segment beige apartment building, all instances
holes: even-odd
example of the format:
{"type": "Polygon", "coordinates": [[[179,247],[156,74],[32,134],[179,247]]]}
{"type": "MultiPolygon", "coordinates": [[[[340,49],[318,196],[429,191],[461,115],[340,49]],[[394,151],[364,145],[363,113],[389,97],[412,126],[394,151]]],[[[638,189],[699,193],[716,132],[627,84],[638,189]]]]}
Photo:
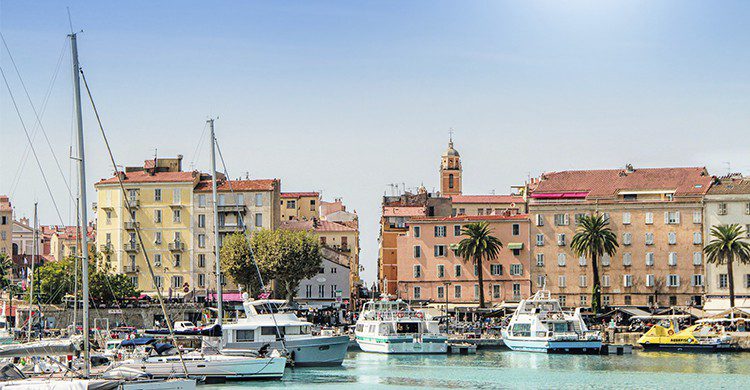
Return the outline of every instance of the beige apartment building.
{"type": "Polygon", "coordinates": [[[507,213],[516,214],[523,214],[527,212],[525,200],[522,195],[451,195],[452,207],[451,216],[464,215],[478,216],[487,215],[506,215],[507,213]]]}
{"type": "Polygon", "coordinates": [[[8,196],[2,195],[0,198],[0,252],[11,256],[13,253],[12,246],[13,234],[13,209],[8,196]]]}
{"type": "Polygon", "coordinates": [[[320,194],[317,192],[282,192],[280,203],[281,221],[298,220],[311,220],[314,218],[319,218],[320,194]]]}
{"type": "Polygon", "coordinates": [[[624,169],[568,171],[546,173],[530,182],[528,204],[531,223],[531,263],[532,291],[545,287],[567,307],[589,306],[592,284],[591,259],[575,256],[570,247],[580,216],[598,213],[609,219],[611,229],[618,236],[619,248],[614,256],[601,259],[602,304],[613,306],[625,305],[648,306],[701,305],[705,279],[703,255],[703,197],[709,189],[712,179],[704,168],[635,168],[629,165],[624,169]]]}
{"type": "MultiPolygon", "coordinates": [[[[704,235],[706,242],[711,240],[710,232],[712,227],[724,224],[739,224],[745,228],[747,241],[750,241],[750,178],[737,174],[716,179],[704,198],[704,235]]],[[[706,264],[706,296],[705,311],[721,311],[729,308],[729,292],[728,285],[729,281],[726,265],[706,264]]],[[[735,293],[735,306],[745,308],[750,308],[750,264],[741,264],[734,261],[733,266],[735,293]]]]}

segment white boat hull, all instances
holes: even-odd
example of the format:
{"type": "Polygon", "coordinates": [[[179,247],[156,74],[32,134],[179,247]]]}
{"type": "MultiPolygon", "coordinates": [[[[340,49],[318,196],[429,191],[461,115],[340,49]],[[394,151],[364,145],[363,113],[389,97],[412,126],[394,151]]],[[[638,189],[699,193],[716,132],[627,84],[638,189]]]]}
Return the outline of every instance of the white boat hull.
{"type": "Polygon", "coordinates": [[[446,354],[448,349],[447,338],[443,337],[425,338],[421,340],[415,340],[411,337],[384,337],[380,336],[374,337],[357,335],[356,340],[359,346],[363,351],[368,352],[390,354],[446,354]]]}
{"type": "MultiPolygon", "coordinates": [[[[286,363],[286,358],[280,357],[258,358],[249,358],[237,356],[221,356],[221,360],[207,356],[208,360],[185,358],[185,364],[190,378],[206,379],[208,381],[239,380],[282,379],[286,363]]],[[[178,356],[170,356],[156,361],[133,360],[124,362],[121,366],[137,369],[150,374],[157,378],[166,378],[184,375],[184,369],[178,356]]]]}
{"type": "Polygon", "coordinates": [[[119,390],[196,390],[196,380],[192,379],[171,379],[169,380],[144,380],[128,382],[129,381],[123,382],[120,386],[119,390]]]}
{"type": "Polygon", "coordinates": [[[238,354],[239,355],[243,354],[243,350],[248,353],[257,350],[265,345],[269,345],[269,349],[276,349],[280,350],[285,347],[290,353],[290,362],[297,366],[340,366],[346,356],[348,346],[350,341],[348,336],[312,336],[308,338],[286,339],[283,345],[280,341],[272,342],[237,342],[227,343],[221,353],[232,355],[238,354]]]}
{"type": "Polygon", "coordinates": [[[545,353],[573,353],[594,354],[599,352],[602,344],[601,340],[583,340],[559,341],[540,338],[522,338],[504,337],[503,341],[507,347],[514,351],[536,352],[545,353]]]}

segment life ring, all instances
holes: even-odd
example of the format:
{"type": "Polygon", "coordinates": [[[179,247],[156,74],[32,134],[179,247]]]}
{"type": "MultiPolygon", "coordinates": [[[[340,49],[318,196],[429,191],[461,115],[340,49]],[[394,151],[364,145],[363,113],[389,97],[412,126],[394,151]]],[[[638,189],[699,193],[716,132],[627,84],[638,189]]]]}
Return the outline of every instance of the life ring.
{"type": "Polygon", "coordinates": [[[397,314],[398,318],[402,318],[404,317],[404,313],[400,311],[397,314]]]}
{"type": "Polygon", "coordinates": [[[667,333],[668,333],[668,335],[672,336],[674,334],[674,330],[673,329],[669,329],[667,333]]]}
{"type": "Polygon", "coordinates": [[[423,318],[423,313],[419,312],[416,313],[417,318],[421,318],[419,319],[423,318]]]}

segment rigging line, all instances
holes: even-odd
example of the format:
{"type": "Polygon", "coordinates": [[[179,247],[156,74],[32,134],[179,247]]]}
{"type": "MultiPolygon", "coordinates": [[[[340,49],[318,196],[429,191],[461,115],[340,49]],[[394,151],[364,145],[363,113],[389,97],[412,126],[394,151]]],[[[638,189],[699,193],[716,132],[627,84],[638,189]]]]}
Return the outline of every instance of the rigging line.
{"type": "Polygon", "coordinates": [[[206,122],[205,124],[204,122],[204,127],[195,150],[193,155],[191,159],[191,164],[193,164],[194,165],[197,161],[199,151],[206,137],[205,136],[208,126],[208,122],[206,122]]]}
{"type": "Polygon", "coordinates": [[[27,139],[31,147],[33,154],[38,166],[46,188],[49,194],[57,214],[62,224],[64,225],[64,221],[54,197],[43,169],[26,127],[14,96],[13,94],[2,66],[0,66],[0,74],[1,74],[12,101],[13,105],[18,116],[27,139]]]}
{"type": "MultiPolygon", "coordinates": [[[[62,170],[60,163],[55,154],[49,139],[43,125],[39,114],[31,98],[20,72],[2,32],[0,32],[0,37],[11,61],[28,101],[35,115],[39,128],[42,132],[59,172],[71,198],[73,197],[71,189],[62,170]]],[[[62,58],[62,54],[58,62],[57,67],[53,75],[53,82],[57,78],[57,74],[60,68],[62,58]]]]}
{"type": "MultiPolygon", "coordinates": [[[[50,81],[42,103],[42,107],[40,116],[43,118],[46,111],[49,100],[62,63],[68,42],[66,39],[61,49],[57,64],[56,69],[50,81]]],[[[22,153],[22,157],[19,161],[19,164],[13,178],[11,188],[11,198],[19,182],[24,168],[28,158],[29,150],[29,145],[25,145],[24,152],[22,153]]],[[[36,121],[32,133],[32,140],[35,140],[38,128],[36,121]]]]}
{"type": "MultiPolygon", "coordinates": [[[[83,69],[79,69],[85,87],[91,104],[105,145],[122,193],[127,209],[131,210],[130,200],[125,189],[122,177],[118,172],[117,165],[100,117],[84,73],[83,69]]],[[[143,251],[145,260],[153,283],[156,288],[157,297],[160,305],[161,310],[167,323],[168,330],[173,343],[177,345],[173,327],[170,316],[167,313],[162,296],[161,289],[156,283],[156,276],[143,239],[140,228],[136,223],[134,213],[131,213],[130,218],[134,225],[137,238],[140,245],[143,251]]],[[[186,377],[189,375],[183,356],[182,351],[178,348],[179,358],[186,377]]]]}
{"type": "MultiPolygon", "coordinates": [[[[218,141],[215,137],[213,141],[215,143],[224,171],[230,192],[236,200],[236,198],[226,164],[223,157],[218,141]]],[[[251,257],[257,273],[262,290],[265,290],[265,286],[260,269],[255,259],[254,252],[247,236],[243,234],[248,245],[251,257]]],[[[267,308],[271,314],[277,333],[284,350],[287,350],[284,337],[281,337],[281,333],[272,309],[270,303],[266,303],[267,308]]],[[[237,214],[238,222],[241,218],[239,208],[237,208],[237,214]]]]}

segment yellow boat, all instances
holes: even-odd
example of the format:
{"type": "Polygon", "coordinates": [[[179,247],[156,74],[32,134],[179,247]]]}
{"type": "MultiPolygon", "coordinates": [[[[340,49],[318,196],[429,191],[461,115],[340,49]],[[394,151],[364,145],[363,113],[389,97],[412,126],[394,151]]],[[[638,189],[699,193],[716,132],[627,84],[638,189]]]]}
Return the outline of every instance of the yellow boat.
{"type": "Polygon", "coordinates": [[[693,325],[681,330],[675,320],[665,320],[654,326],[639,339],[638,343],[646,350],[692,351],[702,351],[709,352],[734,350],[735,346],[731,342],[731,337],[724,332],[724,326],[706,323],[693,325]]]}

